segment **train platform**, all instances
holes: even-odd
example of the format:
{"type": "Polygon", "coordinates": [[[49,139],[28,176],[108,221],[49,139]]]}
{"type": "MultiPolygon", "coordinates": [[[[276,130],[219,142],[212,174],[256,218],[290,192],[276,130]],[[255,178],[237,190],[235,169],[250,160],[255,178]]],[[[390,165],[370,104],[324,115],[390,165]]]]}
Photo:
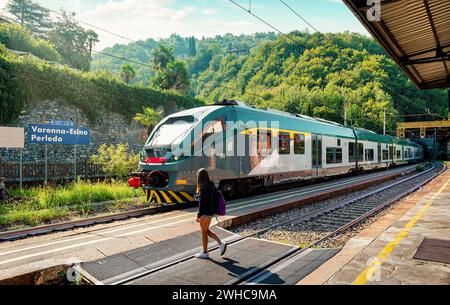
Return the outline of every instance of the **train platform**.
{"type": "MultiPolygon", "coordinates": [[[[94,261],[81,263],[78,270],[82,275],[93,283],[99,285],[115,285],[119,284],[132,285],[225,285],[234,284],[242,281],[246,284],[294,284],[336,254],[341,249],[314,250],[310,249],[290,260],[280,268],[273,270],[269,269],[263,274],[253,278],[248,276],[266,269],[266,265],[294,252],[299,247],[253,238],[243,239],[239,236],[218,227],[212,229],[223,240],[230,243],[224,257],[220,256],[217,249],[210,252],[210,259],[196,259],[191,256],[201,251],[199,233],[193,233],[144,247],[94,261]],[[243,281],[248,277],[248,281],[243,281]]],[[[210,248],[215,247],[212,242],[210,248]]]]}
{"type": "MultiPolygon", "coordinates": [[[[94,261],[151,245],[164,241],[187,235],[198,231],[198,225],[195,221],[197,211],[194,207],[186,210],[179,210],[109,223],[75,229],[0,243],[0,283],[28,284],[45,282],[45,277],[40,271],[59,266],[66,266],[79,262],[94,261]],[[26,273],[33,282],[21,280],[26,273]]],[[[338,192],[343,192],[370,184],[379,182],[399,175],[408,170],[412,170],[416,167],[409,167],[400,169],[370,173],[365,175],[339,179],[299,188],[276,192],[232,201],[228,203],[228,216],[219,218],[224,227],[241,223],[301,204],[313,201],[338,192]]]]}
{"type": "Polygon", "coordinates": [[[297,283],[300,285],[334,285],[338,284],[369,285],[390,285],[403,284],[407,285],[438,284],[450,285],[450,172],[447,171],[417,192],[401,201],[384,216],[362,231],[348,242],[342,251],[306,277],[297,283]]]}

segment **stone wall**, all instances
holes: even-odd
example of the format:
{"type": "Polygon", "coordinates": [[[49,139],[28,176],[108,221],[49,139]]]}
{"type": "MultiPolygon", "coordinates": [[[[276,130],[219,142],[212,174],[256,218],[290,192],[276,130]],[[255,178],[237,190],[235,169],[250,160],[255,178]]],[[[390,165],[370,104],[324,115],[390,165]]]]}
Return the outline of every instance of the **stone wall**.
{"type": "MultiPolygon", "coordinates": [[[[51,101],[44,101],[29,107],[22,112],[20,116],[16,127],[25,127],[25,148],[23,151],[23,162],[40,162],[44,160],[45,150],[45,145],[41,144],[28,144],[28,123],[46,123],[53,120],[73,122],[76,127],[87,127],[91,129],[91,133],[90,137],[91,145],[87,146],[83,145],[77,145],[77,160],[84,161],[97,152],[98,146],[104,143],[111,144],[128,143],[132,153],[138,153],[144,144],[147,137],[147,129],[135,122],[127,122],[123,116],[119,114],[104,112],[97,122],[90,123],[84,113],[79,109],[61,102],[51,101]]],[[[61,145],[48,145],[48,161],[59,163],[73,162],[74,154],[74,150],[73,146],[61,145]]],[[[0,162],[19,162],[19,150],[15,149],[0,149],[0,162]]]]}

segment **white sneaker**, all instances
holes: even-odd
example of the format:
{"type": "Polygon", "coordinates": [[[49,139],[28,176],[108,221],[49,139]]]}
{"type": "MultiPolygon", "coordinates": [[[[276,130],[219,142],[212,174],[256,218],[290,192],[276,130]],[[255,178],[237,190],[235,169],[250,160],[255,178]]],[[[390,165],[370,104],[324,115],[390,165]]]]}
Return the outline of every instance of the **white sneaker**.
{"type": "Polygon", "coordinates": [[[194,256],[196,257],[194,258],[203,259],[207,259],[209,258],[209,254],[202,251],[194,256]]]}
{"type": "Polygon", "coordinates": [[[220,248],[220,252],[222,257],[224,255],[227,249],[227,243],[223,243],[223,242],[219,245],[220,248]]]}

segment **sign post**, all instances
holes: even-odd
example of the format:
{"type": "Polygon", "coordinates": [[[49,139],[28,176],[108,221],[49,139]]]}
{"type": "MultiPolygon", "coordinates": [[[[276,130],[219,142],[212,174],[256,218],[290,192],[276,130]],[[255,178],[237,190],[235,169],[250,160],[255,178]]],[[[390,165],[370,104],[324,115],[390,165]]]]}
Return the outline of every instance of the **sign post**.
{"type": "Polygon", "coordinates": [[[45,155],[44,159],[45,164],[44,171],[44,184],[47,185],[48,183],[48,147],[46,143],[45,145],[45,155]]]}
{"type": "Polygon", "coordinates": [[[76,183],[77,179],[77,148],[75,144],[74,146],[74,180],[76,183]]]}
{"type": "Polygon", "coordinates": [[[19,175],[20,179],[19,177],[20,183],[20,190],[24,189],[23,188],[23,150],[24,149],[20,148],[20,156],[19,175]]]}

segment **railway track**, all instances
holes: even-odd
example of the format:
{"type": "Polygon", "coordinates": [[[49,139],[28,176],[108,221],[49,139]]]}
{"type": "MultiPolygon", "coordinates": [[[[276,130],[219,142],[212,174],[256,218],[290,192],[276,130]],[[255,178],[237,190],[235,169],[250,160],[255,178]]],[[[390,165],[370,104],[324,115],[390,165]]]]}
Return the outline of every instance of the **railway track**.
{"type": "MultiPolygon", "coordinates": [[[[296,260],[303,252],[316,246],[327,240],[336,236],[377,213],[420,188],[447,170],[443,164],[432,164],[430,168],[422,172],[394,182],[374,191],[369,192],[360,196],[322,208],[300,216],[288,219],[252,233],[232,240],[227,244],[232,245],[247,239],[259,236],[273,229],[289,224],[301,225],[303,223],[307,223],[314,226],[322,226],[324,231],[331,232],[325,234],[304,248],[294,248],[271,260],[237,277],[231,281],[226,283],[228,285],[249,284],[254,284],[260,282],[290,262],[296,260]],[[380,201],[379,194],[385,194],[387,190],[391,190],[396,189],[396,192],[389,192],[390,196],[380,201]]],[[[143,277],[150,276],[156,273],[177,265],[194,259],[193,255],[188,255],[153,269],[147,270],[116,282],[116,285],[129,283],[143,277]]],[[[210,249],[212,252],[219,248],[217,246],[210,249]]]]}
{"type": "MultiPolygon", "coordinates": [[[[93,225],[109,223],[111,222],[161,213],[193,207],[193,204],[171,204],[161,206],[130,211],[123,212],[114,214],[78,220],[58,223],[23,229],[14,231],[0,232],[0,242],[20,239],[28,237],[46,234],[54,232],[64,231],[77,228],[93,226],[93,225]]],[[[392,176],[404,173],[415,169],[415,165],[393,169],[388,171],[384,170],[356,176],[338,179],[310,185],[306,188],[293,188],[287,191],[269,193],[264,195],[264,202],[275,202],[281,199],[291,198],[299,195],[308,194],[321,190],[326,190],[333,187],[352,183],[356,184],[366,180],[369,181],[391,175],[392,176]]],[[[261,206],[261,199],[247,198],[243,198],[230,202],[228,209],[230,212],[237,211],[246,207],[261,206]]]]}
{"type": "Polygon", "coordinates": [[[405,197],[419,189],[444,172],[447,168],[442,164],[434,163],[431,168],[423,172],[390,184],[378,189],[359,196],[306,214],[301,216],[291,218],[281,223],[276,224],[251,234],[251,236],[260,236],[269,231],[288,224],[293,224],[300,225],[305,230],[318,229],[324,233],[315,240],[309,243],[306,247],[300,248],[275,259],[259,270],[238,279],[231,284],[248,284],[252,285],[260,283],[272,275],[298,259],[307,250],[318,246],[330,239],[336,238],[340,235],[356,225],[361,223],[405,197]]]}

